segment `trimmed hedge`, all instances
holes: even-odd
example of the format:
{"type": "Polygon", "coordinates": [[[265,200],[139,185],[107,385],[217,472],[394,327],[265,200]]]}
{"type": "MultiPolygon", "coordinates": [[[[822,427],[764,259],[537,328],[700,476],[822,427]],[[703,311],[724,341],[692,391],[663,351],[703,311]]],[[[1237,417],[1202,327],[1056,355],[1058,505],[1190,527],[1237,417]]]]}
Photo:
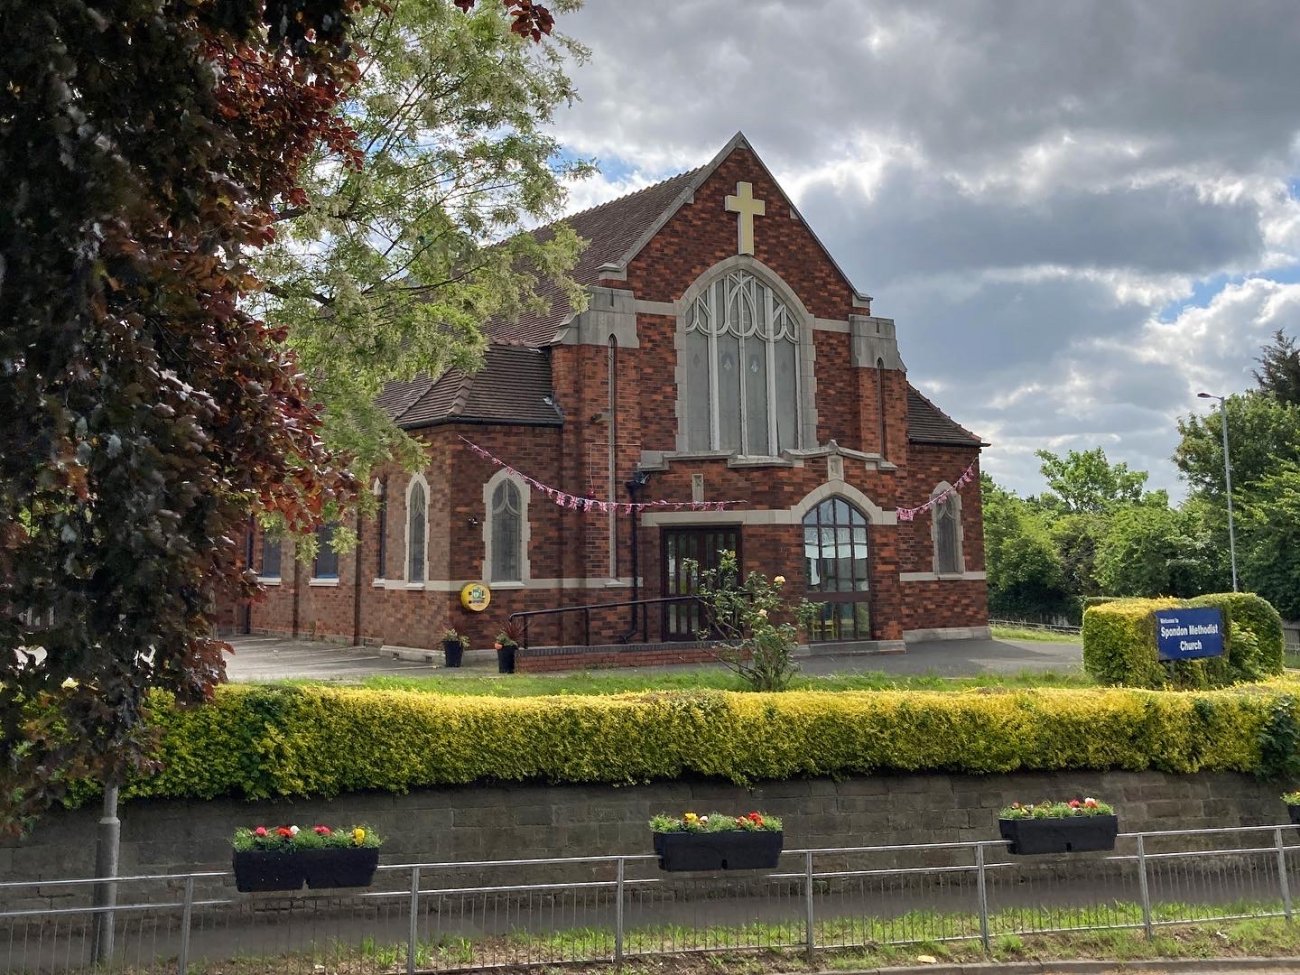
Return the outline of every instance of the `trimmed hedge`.
{"type": "Polygon", "coordinates": [[[176,798],[332,796],[365,789],[402,793],[413,788],[486,782],[630,783],[695,775],[736,782],[897,772],[1003,773],[1020,770],[1115,769],[1188,773],[1204,770],[1261,771],[1261,743],[1296,725],[1285,685],[1242,692],[1173,693],[1115,689],[929,692],[654,693],[600,697],[499,699],[436,695],[418,692],[308,687],[222,687],[211,705],[185,709],[154,699],[150,720],[161,728],[161,772],[129,783],[126,795],[176,798]],[[1287,727],[1265,733],[1280,720],[1287,727]]]}
{"type": "Polygon", "coordinates": [[[1250,593],[1218,593],[1187,599],[1119,599],[1091,606],[1085,611],[1082,632],[1085,671],[1102,684],[1152,688],[1168,687],[1195,688],[1221,687],[1283,672],[1283,633],[1279,615],[1265,599],[1250,593]],[[1153,611],[1177,606],[1218,607],[1222,612],[1225,631],[1225,656],[1164,664],[1157,659],[1153,611]]]}

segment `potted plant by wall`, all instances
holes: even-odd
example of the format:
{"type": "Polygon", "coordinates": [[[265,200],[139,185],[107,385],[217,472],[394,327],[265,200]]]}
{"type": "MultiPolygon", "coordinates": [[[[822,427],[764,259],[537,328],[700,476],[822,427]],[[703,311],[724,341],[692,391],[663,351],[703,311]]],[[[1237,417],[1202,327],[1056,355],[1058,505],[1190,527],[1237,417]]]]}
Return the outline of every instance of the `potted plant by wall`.
{"type": "Polygon", "coordinates": [[[1022,855],[1113,850],[1118,832],[1118,820],[1111,805],[1091,798],[1059,802],[1048,801],[1025,805],[1014,803],[999,812],[1000,835],[1010,842],[1008,853],[1022,855]]]}
{"type": "Polygon", "coordinates": [[[498,653],[498,673],[514,673],[516,668],[516,653],[520,642],[523,638],[523,624],[516,619],[507,619],[502,631],[498,633],[495,643],[495,648],[498,653]]]}
{"type": "Polygon", "coordinates": [[[369,886],[377,867],[381,837],[366,825],[341,828],[318,825],[307,831],[291,825],[268,828],[264,826],[237,829],[232,840],[232,858],[237,890],[243,892],[299,890],[305,881],[311,889],[369,886]]]}
{"type": "Polygon", "coordinates": [[[444,663],[447,668],[457,668],[462,665],[463,655],[467,642],[466,638],[452,627],[448,627],[444,632],[442,638],[442,646],[444,653],[444,663]]]}
{"type": "Polygon", "coordinates": [[[660,814],[650,820],[654,847],[661,869],[668,871],[771,869],[777,866],[783,846],[782,820],[757,812],[735,817],[714,812],[704,817],[688,811],[681,817],[660,814]]]}
{"type": "Polygon", "coordinates": [[[1291,823],[1294,825],[1300,825],[1300,791],[1294,791],[1283,794],[1282,799],[1287,806],[1291,823]]]}

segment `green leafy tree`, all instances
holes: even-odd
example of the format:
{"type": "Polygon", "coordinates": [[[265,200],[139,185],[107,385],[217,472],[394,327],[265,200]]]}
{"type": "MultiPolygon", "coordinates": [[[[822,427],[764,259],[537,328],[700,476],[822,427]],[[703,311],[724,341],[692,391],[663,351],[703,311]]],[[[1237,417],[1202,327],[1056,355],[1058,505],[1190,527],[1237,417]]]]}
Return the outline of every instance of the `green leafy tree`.
{"type": "MultiPolygon", "coordinates": [[[[391,457],[416,465],[423,454],[376,405],[375,398],[386,382],[481,366],[487,322],[539,310],[562,292],[578,308],[583,296],[569,275],[581,243],[564,225],[538,236],[520,230],[558,217],[566,198],[565,183],[592,170],[585,162],[566,161],[549,129],[556,110],[576,97],[564,66],[587,55],[572,39],[519,30],[520,12],[540,9],[523,3],[510,12],[498,4],[481,4],[468,17],[440,2],[408,2],[361,12],[356,29],[366,54],[341,112],[365,161],[361,167],[344,166],[325,144],[306,168],[303,202],[281,209],[274,243],[263,251],[257,266],[267,282],[266,314],[288,326],[288,340],[325,404],[327,443],[348,453],[358,474],[391,457]]],[[[574,10],[575,0],[559,0],[556,11],[574,10]]]]}
{"type": "Polygon", "coordinates": [[[1049,614],[1068,610],[1070,602],[1061,558],[1051,538],[1043,514],[1013,493],[1001,488],[986,474],[981,474],[981,482],[986,564],[991,614],[1012,616],[1049,614]]]}
{"type": "Polygon", "coordinates": [[[1038,499],[1045,505],[1056,505],[1070,512],[1105,512],[1118,505],[1136,503],[1141,500],[1148,473],[1141,471],[1130,471],[1125,462],[1110,463],[1101,447],[1086,451],[1070,451],[1063,457],[1046,450],[1037,450],[1036,455],[1042,462],[1040,469],[1051,491],[1038,499]]]}
{"type": "Polygon", "coordinates": [[[351,485],[322,447],[314,401],[278,330],[245,312],[245,298],[258,285],[240,256],[265,244],[277,210],[301,201],[297,173],[323,140],[348,166],[357,163],[334,109],[357,73],[348,48],[351,5],[339,0],[232,0],[222,3],[0,3],[0,33],[21,40],[0,59],[0,167],[8,192],[0,214],[0,485],[0,829],[15,831],[63,793],[71,776],[96,775],[111,784],[147,762],[146,695],[156,687],[189,704],[205,700],[223,677],[225,645],[212,637],[214,600],[252,595],[255,583],[239,567],[235,542],[254,506],[277,511],[293,528],[307,528],[330,500],[346,497],[351,485]]]}
{"type": "Polygon", "coordinates": [[[1253,373],[1260,390],[1285,403],[1300,404],[1300,352],[1293,339],[1279,329],[1274,332],[1273,343],[1264,347],[1256,360],[1261,367],[1253,373]]]}
{"type": "MultiPolygon", "coordinates": [[[[1230,452],[1234,490],[1244,490],[1289,462],[1300,462],[1300,407],[1262,392],[1251,392],[1228,397],[1226,401],[1230,452]]],[[[1216,409],[1204,415],[1193,414],[1178,421],[1181,439],[1173,459],[1194,493],[1211,500],[1220,508],[1225,508],[1222,421],[1220,410],[1216,409]]]]}
{"type": "Polygon", "coordinates": [[[1113,513],[1098,547],[1096,560],[1097,578],[1104,592],[1109,595],[1151,597],[1166,595],[1185,597],[1207,592],[1218,578],[1214,546],[1207,534],[1197,532],[1195,519],[1166,505],[1144,504],[1126,507],[1113,513]]]}
{"type": "Polygon", "coordinates": [[[1273,604],[1284,619],[1300,619],[1300,464],[1289,461],[1249,486],[1240,504],[1242,575],[1249,588],[1273,604]]]}
{"type": "Polygon", "coordinates": [[[1064,575],[1065,588],[1072,596],[1079,597],[1103,594],[1103,588],[1097,577],[1096,559],[1098,546],[1106,528],[1107,519],[1104,514],[1091,512],[1062,512],[1049,506],[1045,512],[1049,534],[1059,554],[1064,575]]]}

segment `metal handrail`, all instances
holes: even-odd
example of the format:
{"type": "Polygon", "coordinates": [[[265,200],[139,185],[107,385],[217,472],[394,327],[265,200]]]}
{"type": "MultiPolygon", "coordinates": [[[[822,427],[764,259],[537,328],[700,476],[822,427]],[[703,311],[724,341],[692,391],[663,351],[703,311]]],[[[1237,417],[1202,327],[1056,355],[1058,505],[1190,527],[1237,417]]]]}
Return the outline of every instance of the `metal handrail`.
{"type": "MultiPolygon", "coordinates": [[[[523,646],[528,647],[528,632],[529,620],[534,617],[551,616],[580,612],[584,614],[584,646],[591,647],[590,612],[597,609],[614,609],[680,602],[703,602],[697,594],[683,595],[570,606],[538,610],[521,611],[510,614],[507,621],[523,620],[524,634],[523,646]]],[[[648,620],[646,614],[642,613],[642,641],[647,642],[648,620]]],[[[630,633],[621,636],[619,642],[626,643],[630,633]]]]}

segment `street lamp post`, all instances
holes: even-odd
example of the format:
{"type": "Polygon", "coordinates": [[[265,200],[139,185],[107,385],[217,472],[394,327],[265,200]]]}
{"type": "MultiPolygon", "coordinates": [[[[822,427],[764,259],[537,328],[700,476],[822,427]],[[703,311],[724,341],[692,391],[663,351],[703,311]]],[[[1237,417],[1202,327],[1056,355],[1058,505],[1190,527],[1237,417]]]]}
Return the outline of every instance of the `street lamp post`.
{"type": "Polygon", "coordinates": [[[1199,391],[1198,397],[1218,400],[1220,404],[1224,455],[1225,485],[1226,489],[1232,587],[1234,592],[1238,592],[1238,580],[1235,550],[1235,535],[1230,466],[1226,397],[1199,391]]]}

